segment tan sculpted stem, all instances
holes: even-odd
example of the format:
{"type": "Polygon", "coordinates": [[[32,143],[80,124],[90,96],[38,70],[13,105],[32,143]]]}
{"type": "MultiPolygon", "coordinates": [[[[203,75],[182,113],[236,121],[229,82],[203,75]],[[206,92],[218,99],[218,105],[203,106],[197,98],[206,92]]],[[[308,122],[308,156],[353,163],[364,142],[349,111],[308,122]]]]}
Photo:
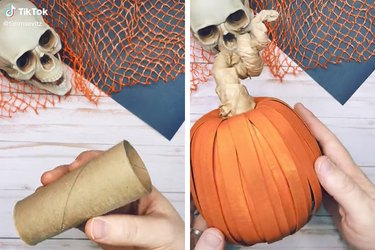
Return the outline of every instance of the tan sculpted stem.
{"type": "Polygon", "coordinates": [[[213,67],[212,72],[216,82],[216,92],[221,102],[220,109],[220,114],[223,119],[252,110],[255,106],[254,98],[249,94],[246,87],[240,83],[240,79],[244,79],[255,76],[259,76],[263,69],[264,64],[259,51],[268,44],[267,29],[263,22],[264,21],[274,21],[278,16],[278,12],[271,10],[263,10],[250,22],[250,32],[236,36],[237,48],[233,51],[229,51],[223,46],[220,47],[220,53],[216,56],[213,67]]]}

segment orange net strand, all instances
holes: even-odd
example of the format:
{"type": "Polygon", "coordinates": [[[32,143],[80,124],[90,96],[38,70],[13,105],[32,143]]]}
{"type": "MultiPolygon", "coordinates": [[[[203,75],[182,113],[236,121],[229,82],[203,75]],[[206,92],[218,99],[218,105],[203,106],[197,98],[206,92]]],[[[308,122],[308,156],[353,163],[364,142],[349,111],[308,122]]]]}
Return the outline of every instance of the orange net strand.
{"type": "Polygon", "coordinates": [[[12,117],[14,113],[21,112],[25,112],[30,109],[37,113],[38,113],[38,109],[53,106],[60,101],[60,97],[53,95],[49,94],[45,91],[37,89],[27,84],[8,80],[0,73],[0,117],[4,118],[8,118],[12,117]]]}
{"type": "Polygon", "coordinates": [[[99,0],[81,1],[43,0],[38,3],[39,7],[50,9],[53,14],[53,18],[47,20],[49,24],[57,29],[63,41],[69,48],[63,50],[63,60],[79,75],[92,82],[107,94],[121,91],[122,87],[140,83],[147,84],[161,80],[166,82],[184,71],[184,5],[182,1],[165,0],[143,1],[109,1],[99,0]]]}

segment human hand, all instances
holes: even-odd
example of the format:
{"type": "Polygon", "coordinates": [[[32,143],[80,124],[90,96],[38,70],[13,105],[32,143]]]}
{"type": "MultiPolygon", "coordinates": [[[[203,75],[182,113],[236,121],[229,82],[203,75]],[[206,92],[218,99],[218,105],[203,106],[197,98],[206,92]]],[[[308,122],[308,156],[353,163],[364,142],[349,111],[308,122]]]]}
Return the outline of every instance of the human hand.
{"type": "MultiPolygon", "coordinates": [[[[122,208],[116,210],[107,215],[96,217],[87,221],[83,230],[86,234],[88,238],[99,244],[105,250],[149,249],[167,250],[172,249],[184,249],[184,223],[176,211],[167,199],[153,186],[152,192],[138,201],[122,208]]],[[[87,151],[80,154],[72,164],[60,166],[43,174],[41,178],[41,183],[45,186],[57,180],[69,172],[82,166],[95,157],[102,153],[101,151],[87,151]]]]}
{"type": "Polygon", "coordinates": [[[375,241],[375,186],[365,175],[355,163],[348,152],[335,135],[308,110],[301,104],[296,104],[295,110],[305,122],[314,136],[315,136],[321,147],[324,155],[318,158],[315,163],[315,168],[318,177],[321,184],[328,194],[332,196],[325,203],[326,208],[332,215],[333,220],[342,236],[351,248],[365,250],[374,249],[375,241]]]}
{"type": "Polygon", "coordinates": [[[223,250],[225,245],[225,240],[224,236],[222,232],[215,228],[208,228],[207,224],[203,217],[199,214],[200,215],[195,215],[196,209],[192,200],[191,199],[190,219],[191,219],[190,223],[192,230],[190,234],[190,241],[191,249],[200,250],[223,250]]]}

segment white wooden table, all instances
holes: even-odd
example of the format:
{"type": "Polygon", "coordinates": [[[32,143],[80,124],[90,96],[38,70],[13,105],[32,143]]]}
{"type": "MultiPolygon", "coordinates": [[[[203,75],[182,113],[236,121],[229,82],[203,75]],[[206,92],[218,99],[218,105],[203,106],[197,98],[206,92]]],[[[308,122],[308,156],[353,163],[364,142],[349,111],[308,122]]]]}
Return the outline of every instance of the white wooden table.
{"type": "MultiPolygon", "coordinates": [[[[340,104],[304,72],[296,76],[290,75],[286,76],[283,83],[281,83],[272,77],[267,67],[260,76],[244,82],[252,96],[270,96],[282,99],[290,105],[301,102],[320,118],[338,137],[347,148],[352,155],[354,159],[362,168],[374,183],[375,181],[375,156],[374,152],[375,136],[375,73],[372,74],[362,86],[344,106],[340,104]]],[[[239,248],[242,249],[275,249],[279,250],[312,249],[346,249],[331,221],[330,217],[322,207],[316,216],[304,227],[299,232],[280,241],[272,244],[258,244],[249,248],[239,248]]],[[[213,109],[218,107],[219,101],[215,93],[215,85],[212,78],[207,84],[201,84],[197,92],[192,94],[191,99],[191,125],[204,114],[213,109]]],[[[337,80],[339,85],[340,79],[337,80]]]]}
{"type": "MultiPolygon", "coordinates": [[[[144,161],[149,171],[153,183],[172,203],[181,215],[184,215],[184,125],[180,129],[173,139],[169,141],[124,108],[108,97],[103,97],[97,107],[81,95],[74,95],[58,103],[56,107],[45,110],[40,110],[39,116],[32,112],[15,115],[14,119],[0,119],[0,249],[16,250],[21,249],[30,249],[18,237],[13,224],[13,208],[16,202],[30,194],[40,185],[40,177],[43,172],[62,164],[70,163],[82,151],[94,149],[105,150],[124,139],[132,143],[144,161]]],[[[95,249],[95,245],[86,239],[85,235],[76,229],[72,229],[54,238],[43,242],[31,249],[95,249]]]]}

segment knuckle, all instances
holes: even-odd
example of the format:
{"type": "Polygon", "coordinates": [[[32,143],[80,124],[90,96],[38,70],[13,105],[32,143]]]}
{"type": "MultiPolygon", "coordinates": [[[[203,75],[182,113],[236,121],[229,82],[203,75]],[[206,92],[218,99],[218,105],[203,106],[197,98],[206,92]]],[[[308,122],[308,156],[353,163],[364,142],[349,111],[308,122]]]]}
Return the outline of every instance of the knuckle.
{"type": "Polygon", "coordinates": [[[347,194],[350,193],[354,192],[356,189],[356,185],[352,179],[348,176],[344,174],[341,179],[341,181],[340,183],[342,192],[347,194]]]}
{"type": "Polygon", "coordinates": [[[84,151],[79,154],[76,158],[77,161],[79,161],[83,158],[88,154],[90,153],[89,149],[88,151],[84,151]]]}
{"type": "Polygon", "coordinates": [[[88,157],[95,156],[103,152],[104,151],[96,150],[86,150],[88,151],[84,151],[79,154],[76,158],[77,161],[80,161],[86,159],[88,157]]]}

